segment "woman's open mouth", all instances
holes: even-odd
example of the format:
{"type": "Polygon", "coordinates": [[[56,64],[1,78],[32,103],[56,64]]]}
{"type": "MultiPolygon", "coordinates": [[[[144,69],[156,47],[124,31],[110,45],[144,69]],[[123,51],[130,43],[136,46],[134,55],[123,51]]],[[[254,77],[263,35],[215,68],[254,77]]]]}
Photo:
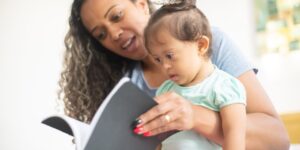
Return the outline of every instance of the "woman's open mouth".
{"type": "Polygon", "coordinates": [[[135,50],[137,46],[135,45],[137,45],[136,42],[136,38],[134,35],[133,37],[129,39],[122,45],[122,49],[126,51],[131,51],[135,50]]]}

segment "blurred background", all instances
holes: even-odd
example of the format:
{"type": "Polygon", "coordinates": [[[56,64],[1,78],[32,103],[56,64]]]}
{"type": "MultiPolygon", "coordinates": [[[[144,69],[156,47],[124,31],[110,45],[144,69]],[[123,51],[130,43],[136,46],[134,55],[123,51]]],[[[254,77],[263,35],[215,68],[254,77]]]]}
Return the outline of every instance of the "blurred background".
{"type": "MultiPolygon", "coordinates": [[[[68,150],[75,149],[71,142],[71,138],[39,123],[44,117],[54,113],[59,113],[56,105],[58,85],[57,84],[62,66],[62,59],[64,47],[63,40],[68,28],[68,18],[70,11],[72,0],[0,0],[0,121],[0,149],[7,150],[17,150],[21,149],[40,150],[40,149],[47,150],[59,149],[68,150]]],[[[255,0],[251,1],[229,0],[224,1],[216,0],[198,0],[198,6],[206,14],[212,25],[220,28],[232,38],[244,53],[259,70],[258,77],[272,100],[275,107],[280,114],[283,115],[300,112],[300,67],[300,0],[255,0]]]]}

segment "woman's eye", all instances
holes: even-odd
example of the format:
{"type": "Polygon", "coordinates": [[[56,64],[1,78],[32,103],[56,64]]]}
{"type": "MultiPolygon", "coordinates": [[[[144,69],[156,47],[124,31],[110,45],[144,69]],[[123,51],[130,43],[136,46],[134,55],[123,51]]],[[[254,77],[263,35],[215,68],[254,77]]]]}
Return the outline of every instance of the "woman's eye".
{"type": "Polygon", "coordinates": [[[119,12],[112,16],[111,19],[111,20],[115,22],[120,20],[123,15],[123,13],[124,12],[120,11],[119,12]]]}
{"type": "Polygon", "coordinates": [[[105,31],[101,31],[97,37],[98,40],[103,40],[106,36],[106,35],[105,31]]]}

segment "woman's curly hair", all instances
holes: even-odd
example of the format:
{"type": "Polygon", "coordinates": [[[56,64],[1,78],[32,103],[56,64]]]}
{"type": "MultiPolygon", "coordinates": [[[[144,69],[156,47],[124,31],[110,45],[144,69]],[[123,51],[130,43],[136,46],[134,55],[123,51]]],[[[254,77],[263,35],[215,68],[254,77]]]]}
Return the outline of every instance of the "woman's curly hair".
{"type": "MultiPolygon", "coordinates": [[[[58,95],[59,100],[62,100],[65,114],[75,119],[88,123],[91,121],[96,111],[104,99],[114,86],[125,73],[133,69],[135,62],[126,58],[121,57],[108,50],[104,47],[94,38],[90,35],[84,26],[80,18],[80,9],[85,0],[74,0],[71,9],[71,14],[69,18],[69,25],[70,29],[65,37],[65,45],[66,51],[65,51],[63,68],[59,82],[60,89],[58,95]]],[[[150,10],[154,7],[149,4],[150,10]]],[[[132,0],[130,1],[134,2],[137,0],[132,0]]]]}

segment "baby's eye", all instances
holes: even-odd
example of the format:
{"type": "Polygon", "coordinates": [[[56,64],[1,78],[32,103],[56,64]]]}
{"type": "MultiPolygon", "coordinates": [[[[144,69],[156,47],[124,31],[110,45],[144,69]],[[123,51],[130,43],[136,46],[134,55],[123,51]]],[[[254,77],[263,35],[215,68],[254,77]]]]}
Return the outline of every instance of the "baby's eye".
{"type": "Polygon", "coordinates": [[[173,60],[174,58],[174,53],[169,52],[169,53],[166,54],[166,58],[170,60],[173,60]]]}

